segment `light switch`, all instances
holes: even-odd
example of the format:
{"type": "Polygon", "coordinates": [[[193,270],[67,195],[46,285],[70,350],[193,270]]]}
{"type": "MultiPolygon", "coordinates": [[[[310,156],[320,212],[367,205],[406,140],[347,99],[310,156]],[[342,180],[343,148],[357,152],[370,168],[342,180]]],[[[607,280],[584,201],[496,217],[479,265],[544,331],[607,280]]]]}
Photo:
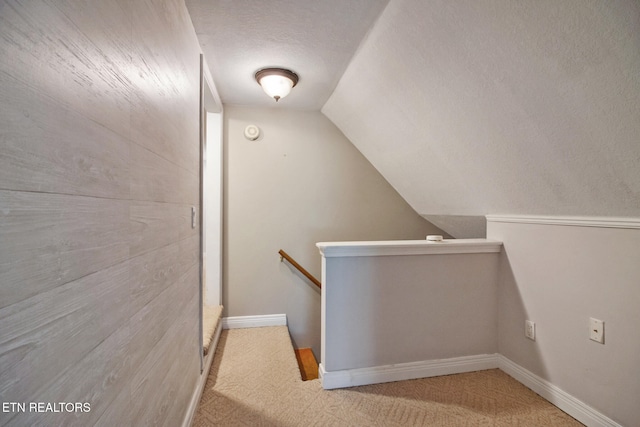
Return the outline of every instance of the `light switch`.
{"type": "Polygon", "coordinates": [[[590,318],[590,339],[599,343],[604,344],[604,322],[601,320],[593,318],[590,318]]]}

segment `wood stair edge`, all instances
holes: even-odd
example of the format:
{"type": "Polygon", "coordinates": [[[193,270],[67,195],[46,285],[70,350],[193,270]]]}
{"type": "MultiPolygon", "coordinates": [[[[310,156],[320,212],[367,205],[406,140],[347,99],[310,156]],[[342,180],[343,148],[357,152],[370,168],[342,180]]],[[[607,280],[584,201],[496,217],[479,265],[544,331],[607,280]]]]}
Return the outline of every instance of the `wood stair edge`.
{"type": "Polygon", "coordinates": [[[311,348],[302,348],[300,349],[294,349],[297,362],[298,362],[302,380],[305,381],[309,380],[318,379],[318,364],[316,359],[311,348]]]}

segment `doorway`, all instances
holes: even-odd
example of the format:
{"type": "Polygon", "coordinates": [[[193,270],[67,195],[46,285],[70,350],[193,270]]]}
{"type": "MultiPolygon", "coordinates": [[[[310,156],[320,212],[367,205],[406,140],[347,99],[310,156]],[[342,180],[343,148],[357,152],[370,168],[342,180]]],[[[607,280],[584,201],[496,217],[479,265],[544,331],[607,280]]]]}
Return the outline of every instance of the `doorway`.
{"type": "Polygon", "coordinates": [[[203,55],[200,55],[200,154],[200,276],[199,287],[200,303],[199,324],[201,372],[208,371],[208,363],[211,358],[205,359],[206,354],[212,353],[215,348],[222,309],[222,247],[223,177],[222,106],[214,86],[203,55]]]}
{"type": "Polygon", "coordinates": [[[210,306],[222,304],[222,166],[222,114],[206,111],[206,137],[203,178],[203,259],[204,263],[203,282],[203,304],[210,306]]]}

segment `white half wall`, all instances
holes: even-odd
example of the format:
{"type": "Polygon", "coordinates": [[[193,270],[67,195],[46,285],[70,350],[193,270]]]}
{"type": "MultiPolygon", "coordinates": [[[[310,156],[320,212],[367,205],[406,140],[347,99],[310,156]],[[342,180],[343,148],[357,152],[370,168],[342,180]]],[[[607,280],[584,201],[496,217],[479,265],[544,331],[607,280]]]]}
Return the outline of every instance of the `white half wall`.
{"type": "Polygon", "coordinates": [[[369,246],[351,243],[323,243],[318,245],[323,254],[322,331],[322,350],[321,361],[324,372],[334,376],[341,371],[359,371],[365,368],[492,354],[497,353],[497,282],[500,242],[488,242],[481,239],[471,239],[431,244],[425,241],[411,242],[370,242],[369,246]]]}
{"type": "Polygon", "coordinates": [[[519,217],[489,217],[487,226],[487,237],[503,241],[504,249],[501,259],[498,293],[498,351],[503,356],[626,427],[640,424],[640,377],[637,372],[640,362],[640,221],[612,219],[519,217]],[[589,317],[605,321],[605,339],[602,345],[589,339],[589,317]],[[524,337],[525,318],[536,322],[536,341],[524,337]]]}

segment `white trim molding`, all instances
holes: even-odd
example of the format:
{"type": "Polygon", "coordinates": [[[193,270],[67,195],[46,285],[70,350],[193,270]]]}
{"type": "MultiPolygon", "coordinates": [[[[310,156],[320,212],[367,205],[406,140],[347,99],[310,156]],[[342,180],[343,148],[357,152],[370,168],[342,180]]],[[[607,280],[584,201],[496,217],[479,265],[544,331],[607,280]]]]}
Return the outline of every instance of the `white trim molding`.
{"type": "Polygon", "coordinates": [[[323,389],[333,389],[438,376],[463,373],[498,368],[554,405],[587,426],[592,427],[624,427],[603,414],[544,379],[523,368],[502,355],[497,354],[491,354],[468,356],[437,360],[432,360],[336,371],[326,371],[322,363],[319,366],[319,375],[323,389]]]}
{"type": "Polygon", "coordinates": [[[258,327],[279,326],[287,326],[287,321],[286,314],[275,314],[271,315],[241,316],[222,318],[222,325],[223,329],[252,328],[258,327]]]}
{"type": "Polygon", "coordinates": [[[326,371],[322,363],[319,366],[319,375],[323,389],[331,389],[406,380],[461,373],[498,368],[498,354],[486,354],[482,355],[467,356],[445,359],[403,363],[390,365],[335,371],[326,371]]]}
{"type": "Polygon", "coordinates": [[[498,367],[503,371],[553,404],[582,423],[590,427],[622,427],[622,426],[588,405],[557,387],[548,381],[525,369],[502,355],[498,355],[498,367]]]}
{"type": "Polygon", "coordinates": [[[321,242],[316,244],[324,258],[335,257],[391,256],[404,255],[452,254],[487,253],[495,253],[500,252],[503,242],[487,239],[446,239],[441,241],[413,240],[383,241],[328,242],[321,242]]]}
{"type": "Polygon", "coordinates": [[[196,386],[183,420],[182,427],[190,427],[196,414],[197,408],[202,397],[203,393],[210,370],[215,352],[222,330],[222,322],[218,322],[208,353],[205,357],[203,370],[201,373],[196,386]]]}
{"type": "Polygon", "coordinates": [[[487,222],[513,223],[550,225],[571,226],[611,228],[636,229],[640,229],[640,218],[603,217],[557,216],[532,216],[510,215],[486,215],[487,222]]]}

